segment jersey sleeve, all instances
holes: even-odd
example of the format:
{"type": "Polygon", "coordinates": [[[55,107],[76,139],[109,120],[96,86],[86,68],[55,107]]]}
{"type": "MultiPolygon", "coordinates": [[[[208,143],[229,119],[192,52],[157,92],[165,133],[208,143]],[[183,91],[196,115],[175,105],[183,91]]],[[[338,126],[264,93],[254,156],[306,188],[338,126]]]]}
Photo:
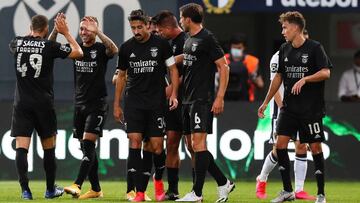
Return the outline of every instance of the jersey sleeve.
{"type": "Polygon", "coordinates": [[[61,44],[57,42],[49,41],[50,47],[50,49],[54,58],[65,58],[70,54],[72,50],[69,44],[61,44]]]}
{"type": "Polygon", "coordinates": [[[332,68],[332,64],[330,60],[325,52],[325,51],[322,45],[320,43],[315,49],[315,53],[316,67],[320,70],[322,68],[332,68]]]}
{"type": "Polygon", "coordinates": [[[210,34],[209,37],[209,39],[207,43],[209,44],[209,56],[212,61],[215,61],[224,56],[224,52],[220,45],[218,41],[213,34],[210,34]]]}
{"type": "Polygon", "coordinates": [[[276,73],[277,73],[279,65],[279,51],[275,53],[272,57],[270,61],[270,80],[274,80],[272,79],[274,78],[276,73]]]}
{"type": "Polygon", "coordinates": [[[165,60],[165,64],[168,66],[170,66],[174,64],[175,64],[175,60],[173,54],[172,49],[170,45],[166,40],[162,40],[162,47],[163,59],[165,60]]]}
{"type": "Polygon", "coordinates": [[[124,71],[128,69],[127,57],[126,56],[125,51],[126,49],[124,45],[125,44],[121,45],[120,49],[118,53],[117,65],[117,69],[123,70],[124,71]]]}

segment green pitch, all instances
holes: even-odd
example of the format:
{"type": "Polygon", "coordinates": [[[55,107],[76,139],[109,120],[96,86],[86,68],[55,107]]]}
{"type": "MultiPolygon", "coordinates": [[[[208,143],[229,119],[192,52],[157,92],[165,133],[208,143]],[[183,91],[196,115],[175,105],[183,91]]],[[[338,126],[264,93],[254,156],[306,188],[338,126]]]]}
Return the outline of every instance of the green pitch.
{"type": "MultiPolygon", "coordinates": [[[[327,202],[332,203],[351,203],[360,202],[360,182],[326,182],[327,202]]],[[[228,202],[253,203],[270,202],[271,198],[273,198],[281,188],[280,182],[269,182],[267,189],[269,198],[261,201],[255,198],[255,182],[237,182],[235,190],[230,195],[228,202]]],[[[104,194],[104,198],[93,200],[81,200],[87,202],[96,202],[100,203],[111,202],[126,202],[125,198],[126,182],[114,181],[102,181],[101,184],[104,194]]],[[[0,181],[0,202],[25,202],[20,199],[20,187],[16,181],[0,181]]],[[[72,199],[70,195],[65,194],[60,198],[52,200],[46,200],[42,197],[44,196],[45,181],[31,181],[30,184],[34,199],[32,202],[80,202],[80,200],[72,199]]],[[[206,181],[204,188],[204,202],[215,202],[217,196],[216,185],[214,181],[206,181]]],[[[182,181],[179,185],[181,195],[183,195],[190,190],[192,184],[190,182],[182,181]]],[[[305,185],[308,192],[312,194],[316,193],[316,182],[306,182],[305,185]]],[[[149,182],[148,191],[149,196],[153,199],[153,187],[152,182],[149,182]]],[[[62,186],[66,186],[72,183],[69,181],[58,181],[57,183],[62,186]]],[[[86,181],[81,192],[86,192],[89,187],[89,183],[86,181]]],[[[298,202],[310,202],[308,201],[295,201],[298,202]]]]}

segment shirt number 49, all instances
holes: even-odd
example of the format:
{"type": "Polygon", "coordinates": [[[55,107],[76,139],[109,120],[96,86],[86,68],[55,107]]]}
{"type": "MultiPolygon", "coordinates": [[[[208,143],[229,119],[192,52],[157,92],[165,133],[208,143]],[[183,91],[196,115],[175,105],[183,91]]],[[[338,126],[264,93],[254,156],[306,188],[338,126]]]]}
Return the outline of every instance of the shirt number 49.
{"type": "MultiPolygon", "coordinates": [[[[31,54],[29,57],[29,62],[32,68],[36,70],[35,71],[34,78],[38,78],[40,74],[42,65],[42,55],[38,54],[31,54]]],[[[28,68],[25,62],[21,66],[21,58],[23,53],[19,53],[17,57],[17,71],[21,73],[21,77],[25,77],[27,72],[28,68]]]]}

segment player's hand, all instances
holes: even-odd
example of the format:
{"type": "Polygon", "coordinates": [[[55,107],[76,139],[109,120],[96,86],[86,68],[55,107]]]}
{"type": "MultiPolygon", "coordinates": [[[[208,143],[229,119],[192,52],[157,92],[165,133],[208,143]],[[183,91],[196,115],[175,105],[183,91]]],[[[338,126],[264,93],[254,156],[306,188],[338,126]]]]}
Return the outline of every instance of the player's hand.
{"type": "Polygon", "coordinates": [[[87,19],[85,20],[89,22],[86,27],[87,30],[96,34],[97,34],[99,30],[98,27],[98,26],[95,20],[92,18],[88,16],[84,18],[87,19]]]}
{"type": "Polygon", "coordinates": [[[65,15],[63,13],[59,13],[58,15],[57,13],[57,16],[55,20],[55,27],[59,34],[60,33],[64,35],[68,33],[69,33],[69,29],[66,21],[65,15]]]}
{"type": "Polygon", "coordinates": [[[124,122],[123,111],[121,107],[114,107],[113,113],[115,121],[119,122],[123,124],[124,122]]]}
{"type": "Polygon", "coordinates": [[[224,109],[224,99],[219,97],[216,97],[214,102],[213,103],[211,110],[211,113],[212,111],[214,115],[218,115],[222,113],[224,109]]]}
{"type": "Polygon", "coordinates": [[[291,93],[295,95],[301,94],[300,93],[302,88],[306,83],[306,82],[304,78],[301,79],[295,83],[293,87],[292,88],[291,93]]]}
{"type": "Polygon", "coordinates": [[[171,97],[172,91],[172,85],[168,85],[165,90],[166,94],[166,98],[169,99],[171,97]]]}
{"type": "Polygon", "coordinates": [[[178,104],[178,101],[176,97],[175,96],[171,96],[169,99],[169,106],[170,106],[169,110],[171,111],[177,108],[178,104]]]}
{"type": "Polygon", "coordinates": [[[265,116],[265,114],[264,113],[267,107],[267,104],[264,104],[264,103],[259,107],[258,112],[258,117],[260,118],[264,118],[265,116]]]}

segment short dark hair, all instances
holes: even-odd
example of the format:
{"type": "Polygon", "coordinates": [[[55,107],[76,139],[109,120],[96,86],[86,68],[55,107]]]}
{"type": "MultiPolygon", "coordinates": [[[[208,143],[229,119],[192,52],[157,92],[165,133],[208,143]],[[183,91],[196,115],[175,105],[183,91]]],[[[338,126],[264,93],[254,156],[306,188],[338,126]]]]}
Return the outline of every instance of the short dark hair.
{"type": "Polygon", "coordinates": [[[46,16],[42,15],[36,15],[31,18],[31,27],[33,31],[40,32],[44,31],[45,29],[48,25],[48,20],[46,16]]]}
{"type": "Polygon", "coordinates": [[[356,51],[354,55],[354,59],[360,58],[360,50],[356,51]]]}
{"type": "Polygon", "coordinates": [[[139,10],[133,10],[130,14],[128,18],[129,21],[133,21],[138,20],[144,22],[146,25],[149,21],[149,18],[142,9],[137,9],[139,10]]]}
{"type": "Polygon", "coordinates": [[[279,20],[280,23],[284,23],[285,21],[289,21],[287,22],[292,23],[298,25],[302,33],[306,26],[306,21],[304,17],[300,12],[296,11],[288,11],[290,12],[283,13],[280,15],[279,20]]]}
{"type": "Polygon", "coordinates": [[[182,13],[182,17],[188,18],[186,17],[188,17],[195,23],[202,23],[203,21],[204,14],[202,6],[198,4],[194,3],[191,3],[184,5],[180,7],[180,12],[182,13]]]}
{"type": "Polygon", "coordinates": [[[178,23],[176,18],[174,14],[170,11],[166,10],[162,10],[154,17],[155,21],[155,25],[156,24],[160,26],[167,26],[174,27],[172,28],[178,27],[178,23]]]}
{"type": "Polygon", "coordinates": [[[230,44],[238,44],[242,43],[246,48],[247,44],[247,38],[246,34],[242,33],[235,33],[231,36],[230,40],[230,44]]]}

